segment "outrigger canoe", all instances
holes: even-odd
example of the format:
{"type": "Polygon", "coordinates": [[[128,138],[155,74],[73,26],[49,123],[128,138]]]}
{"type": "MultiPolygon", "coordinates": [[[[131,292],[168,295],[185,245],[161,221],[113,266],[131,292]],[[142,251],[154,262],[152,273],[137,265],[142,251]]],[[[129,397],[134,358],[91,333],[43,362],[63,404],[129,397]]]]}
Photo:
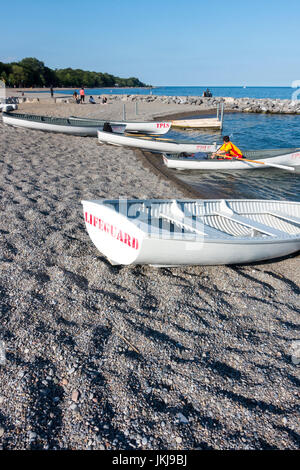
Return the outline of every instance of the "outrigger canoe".
{"type": "Polygon", "coordinates": [[[142,133],[147,134],[162,135],[167,133],[171,127],[171,122],[167,122],[161,121],[162,122],[148,121],[143,122],[127,121],[108,121],[89,118],[75,117],[71,115],[70,119],[75,120],[82,120],[93,123],[97,123],[102,128],[105,122],[109,122],[113,126],[125,125],[125,132],[134,133],[142,133]]]}
{"type": "Polygon", "coordinates": [[[100,200],[82,201],[86,229],[92,241],[99,251],[114,265],[148,264],[158,266],[199,265],[223,265],[255,262],[285,256],[298,251],[300,247],[300,203],[270,200],[108,200],[100,200]]]}
{"type": "Polygon", "coordinates": [[[209,158],[209,155],[202,154],[196,155],[190,154],[184,155],[177,155],[163,154],[163,163],[169,168],[184,170],[239,170],[263,168],[267,166],[282,167],[286,166],[291,167],[300,166],[300,148],[287,148],[285,149],[249,150],[243,152],[245,159],[215,159],[209,158]]]}
{"type": "Polygon", "coordinates": [[[151,137],[143,137],[123,135],[119,134],[102,131],[98,131],[98,138],[99,142],[118,146],[125,146],[148,150],[154,152],[165,153],[177,153],[186,152],[190,153],[197,152],[214,152],[217,150],[216,143],[212,144],[195,143],[184,141],[181,142],[170,139],[151,137]]]}
{"type": "MultiPolygon", "coordinates": [[[[16,127],[45,131],[50,132],[54,132],[82,136],[97,136],[97,131],[103,127],[96,123],[87,122],[86,120],[78,120],[80,119],[73,120],[70,118],[54,117],[35,115],[16,113],[9,113],[3,112],[2,115],[4,123],[16,127]]],[[[125,128],[125,125],[116,125],[112,127],[114,132],[124,132],[125,128]]]]}

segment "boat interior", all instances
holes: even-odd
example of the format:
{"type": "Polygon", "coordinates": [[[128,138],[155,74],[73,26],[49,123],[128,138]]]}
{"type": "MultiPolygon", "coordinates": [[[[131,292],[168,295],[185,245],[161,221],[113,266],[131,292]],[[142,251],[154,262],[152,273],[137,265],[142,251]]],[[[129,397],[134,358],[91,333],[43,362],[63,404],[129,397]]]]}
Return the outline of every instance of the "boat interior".
{"type": "MultiPolygon", "coordinates": [[[[243,151],[243,155],[248,159],[258,160],[261,159],[270,158],[287,155],[292,153],[299,152],[300,148],[285,148],[281,149],[269,149],[251,150],[247,150],[243,151]]],[[[229,160],[231,159],[225,159],[221,158],[217,159],[216,158],[212,159],[211,157],[211,153],[207,153],[199,152],[200,153],[189,154],[191,153],[169,154],[164,154],[167,159],[176,160],[184,160],[188,158],[195,160],[206,160],[208,159],[212,161],[221,161],[219,160],[228,161],[235,161],[235,159],[229,160]]]]}
{"type": "MultiPolygon", "coordinates": [[[[283,149],[269,149],[251,150],[247,150],[243,151],[243,156],[252,160],[256,160],[268,158],[278,157],[292,153],[299,152],[300,148],[287,148],[283,149]]],[[[170,160],[185,160],[188,158],[194,160],[203,160],[220,161],[220,160],[228,162],[235,161],[235,159],[221,158],[211,158],[211,153],[200,152],[196,153],[187,153],[183,152],[178,154],[173,154],[167,153],[163,155],[170,160]]]]}
{"type": "Polygon", "coordinates": [[[288,213],[285,205],[284,212],[281,202],[271,200],[269,204],[262,201],[228,201],[224,200],[210,201],[199,200],[195,201],[147,201],[121,201],[105,201],[104,203],[124,215],[137,226],[151,236],[156,236],[191,239],[199,238],[216,239],[248,238],[263,239],[289,239],[300,234],[300,204],[295,203],[288,213]]]}

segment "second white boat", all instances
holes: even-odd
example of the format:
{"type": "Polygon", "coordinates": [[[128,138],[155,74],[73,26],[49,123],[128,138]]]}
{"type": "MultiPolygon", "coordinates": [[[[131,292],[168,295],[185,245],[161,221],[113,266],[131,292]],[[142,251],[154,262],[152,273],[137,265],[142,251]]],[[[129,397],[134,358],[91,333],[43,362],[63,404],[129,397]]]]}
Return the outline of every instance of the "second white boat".
{"type": "Polygon", "coordinates": [[[160,153],[177,153],[186,152],[190,153],[197,152],[215,152],[217,149],[216,143],[212,144],[198,143],[183,141],[177,141],[169,139],[150,137],[147,138],[143,137],[132,136],[102,131],[98,130],[98,138],[99,142],[118,146],[127,146],[147,150],[160,153]]]}

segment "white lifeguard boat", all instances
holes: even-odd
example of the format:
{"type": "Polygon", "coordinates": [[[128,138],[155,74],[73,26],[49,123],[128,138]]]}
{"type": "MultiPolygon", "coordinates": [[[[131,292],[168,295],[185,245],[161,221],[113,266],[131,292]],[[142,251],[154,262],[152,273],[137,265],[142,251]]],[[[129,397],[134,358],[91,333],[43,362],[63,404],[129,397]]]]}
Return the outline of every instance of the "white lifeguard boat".
{"type": "Polygon", "coordinates": [[[114,265],[147,264],[161,266],[196,265],[214,265],[248,263],[285,256],[300,250],[300,203],[295,202],[264,200],[102,200],[82,201],[86,228],[92,241],[99,251],[114,265]]]}

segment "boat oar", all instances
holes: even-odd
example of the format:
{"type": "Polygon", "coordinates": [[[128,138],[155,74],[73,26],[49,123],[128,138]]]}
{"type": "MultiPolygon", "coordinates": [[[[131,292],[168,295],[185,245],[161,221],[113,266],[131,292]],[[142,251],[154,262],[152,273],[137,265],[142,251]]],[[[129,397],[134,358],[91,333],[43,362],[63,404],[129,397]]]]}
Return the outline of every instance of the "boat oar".
{"type": "Polygon", "coordinates": [[[127,136],[143,139],[160,140],[162,140],[172,142],[172,139],[161,138],[157,137],[153,137],[148,135],[144,135],[142,134],[136,135],[132,133],[128,133],[127,131],[127,136]],[[129,134],[131,135],[128,135],[129,134]]]}
{"type": "Polygon", "coordinates": [[[290,166],[286,166],[284,165],[271,163],[258,161],[249,159],[241,158],[243,159],[238,159],[239,161],[250,162],[251,162],[268,166],[281,169],[284,170],[291,171],[295,171],[295,168],[290,166]]]}

